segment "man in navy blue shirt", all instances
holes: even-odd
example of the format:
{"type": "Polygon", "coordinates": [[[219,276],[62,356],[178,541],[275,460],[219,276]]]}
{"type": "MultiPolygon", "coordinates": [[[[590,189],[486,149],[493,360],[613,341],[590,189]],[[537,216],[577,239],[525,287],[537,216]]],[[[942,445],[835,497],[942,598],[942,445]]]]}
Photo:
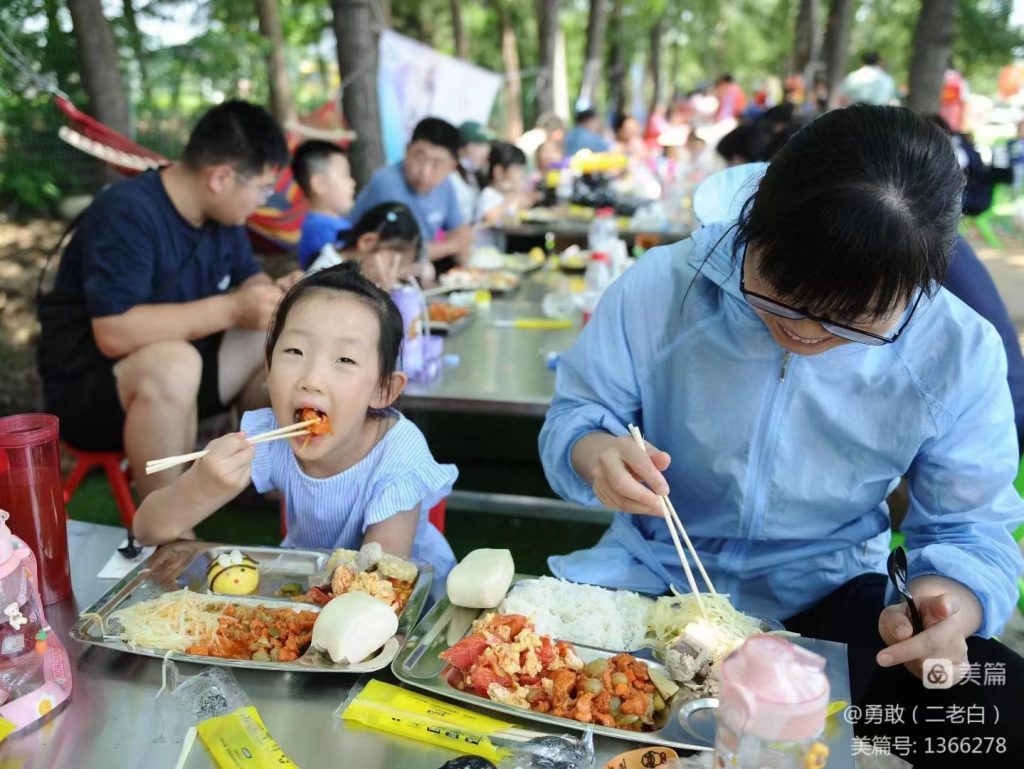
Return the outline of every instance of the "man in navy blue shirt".
{"type": "Polygon", "coordinates": [[[414,130],[403,161],[377,170],[366,187],[359,192],[349,218],[355,223],[365,213],[381,203],[396,202],[405,204],[415,215],[419,223],[428,258],[435,263],[439,272],[465,260],[472,244],[472,228],[462,218],[456,193],[449,176],[456,168],[460,141],[458,130],[445,120],[429,117],[421,120],[414,130]]]}
{"type": "Polygon", "coordinates": [[[279,127],[265,109],[233,100],[210,109],[194,128],[179,163],[116,183],[99,194],[80,219],[63,254],[52,292],[42,299],[38,360],[48,410],[60,417],[62,438],[78,449],[126,451],[141,496],[174,480],[181,468],[147,476],[144,469],[147,460],[193,451],[199,419],[222,410],[249,388],[256,393],[262,373],[262,341],[271,316],[283,293],[284,282],[275,285],[254,260],[244,226],[246,219],[269,197],[280,169],[288,162],[287,144],[279,127]]]}

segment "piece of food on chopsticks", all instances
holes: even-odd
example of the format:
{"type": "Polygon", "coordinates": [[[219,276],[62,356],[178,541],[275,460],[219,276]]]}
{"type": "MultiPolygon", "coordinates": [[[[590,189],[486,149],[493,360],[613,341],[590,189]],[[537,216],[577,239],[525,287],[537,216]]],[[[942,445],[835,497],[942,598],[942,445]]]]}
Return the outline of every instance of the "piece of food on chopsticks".
{"type": "Polygon", "coordinates": [[[286,608],[276,609],[214,601],[184,589],[132,605],[112,614],[110,618],[120,625],[120,638],[130,646],[177,651],[202,656],[263,661],[285,662],[295,660],[304,653],[310,643],[316,612],[286,608]]]}
{"type": "Polygon", "coordinates": [[[475,621],[469,634],[439,656],[450,665],[447,675],[452,686],[504,704],[580,721],[635,731],[658,728],[672,695],[665,696],[652,679],[647,664],[625,653],[584,663],[572,644],[537,634],[531,622],[525,616],[488,613],[475,621]]]}
{"type": "Polygon", "coordinates": [[[360,550],[336,549],[328,560],[323,584],[311,588],[296,600],[314,603],[323,607],[339,596],[354,592],[364,593],[380,600],[392,607],[394,614],[401,614],[411,595],[419,572],[418,567],[411,562],[383,552],[379,543],[371,542],[363,545],[360,550]]]}
{"type": "Polygon", "coordinates": [[[229,595],[249,595],[255,593],[259,584],[259,566],[257,561],[236,549],[226,553],[222,553],[210,563],[207,572],[207,584],[210,591],[214,593],[229,595]]]}
{"type": "Polygon", "coordinates": [[[351,592],[337,597],[329,602],[321,611],[313,627],[312,645],[327,652],[335,663],[344,662],[351,664],[360,662],[382,647],[398,630],[398,618],[389,604],[362,592],[351,592]]]}
{"type": "Polygon", "coordinates": [[[735,609],[725,594],[701,594],[707,617],[703,616],[693,594],[680,594],[673,588],[674,595],[657,599],[650,615],[650,638],[664,661],[667,670],[674,680],[705,696],[716,696],[718,686],[717,676],[713,674],[718,665],[748,637],[763,632],[762,623],[757,619],[744,614],[735,609]]]}
{"type": "Polygon", "coordinates": [[[304,407],[295,410],[294,417],[296,423],[304,423],[313,420],[317,420],[306,428],[306,432],[302,445],[304,449],[312,439],[318,437],[333,434],[332,428],[327,414],[311,407],[304,407]]]}
{"type": "Polygon", "coordinates": [[[484,609],[493,609],[505,598],[514,576],[515,568],[511,553],[508,549],[492,549],[482,548],[470,552],[463,560],[452,569],[447,578],[447,595],[451,603],[460,607],[484,609]]]}
{"type": "Polygon", "coordinates": [[[444,302],[434,302],[428,305],[428,313],[430,321],[436,323],[444,323],[449,324],[457,322],[468,315],[470,311],[468,308],[459,306],[444,302]]]}

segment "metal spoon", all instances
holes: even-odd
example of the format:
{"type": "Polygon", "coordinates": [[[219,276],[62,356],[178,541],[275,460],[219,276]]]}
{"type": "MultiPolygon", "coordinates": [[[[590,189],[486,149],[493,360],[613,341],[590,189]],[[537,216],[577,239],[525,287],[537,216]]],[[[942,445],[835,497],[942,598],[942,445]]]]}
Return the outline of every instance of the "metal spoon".
{"type": "Polygon", "coordinates": [[[906,551],[901,545],[891,549],[887,563],[889,577],[895,587],[902,595],[907,603],[913,628],[915,634],[923,632],[923,625],[920,614],[917,608],[912,595],[907,587],[907,571],[908,565],[906,551]]]}
{"type": "Polygon", "coordinates": [[[126,528],[127,542],[126,546],[118,548],[118,552],[126,558],[130,560],[135,558],[142,552],[142,548],[136,544],[132,529],[130,527],[126,528]]]}

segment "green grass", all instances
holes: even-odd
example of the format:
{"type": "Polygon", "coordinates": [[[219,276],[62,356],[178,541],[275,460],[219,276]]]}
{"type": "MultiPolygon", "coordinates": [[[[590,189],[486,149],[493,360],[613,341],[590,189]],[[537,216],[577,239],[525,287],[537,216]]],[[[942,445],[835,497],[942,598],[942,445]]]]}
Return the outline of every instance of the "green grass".
{"type": "MultiPolygon", "coordinates": [[[[547,575],[546,557],[592,546],[605,530],[601,525],[564,520],[550,520],[501,516],[478,513],[449,511],[446,520],[446,536],[459,559],[471,550],[482,547],[507,548],[511,550],[519,573],[547,575]]],[[[243,545],[277,545],[281,541],[277,502],[260,500],[252,504],[232,504],[220,510],[197,527],[197,534],[202,540],[243,545]]],[[[72,519],[115,526],[120,526],[119,515],[103,474],[95,473],[86,478],[75,493],[67,508],[72,519]]]]}

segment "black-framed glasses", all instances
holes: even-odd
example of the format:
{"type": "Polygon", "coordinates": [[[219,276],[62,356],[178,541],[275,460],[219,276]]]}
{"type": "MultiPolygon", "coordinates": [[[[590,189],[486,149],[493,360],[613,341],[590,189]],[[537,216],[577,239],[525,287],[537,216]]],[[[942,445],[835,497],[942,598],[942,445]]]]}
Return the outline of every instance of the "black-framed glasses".
{"type": "Polygon", "coordinates": [[[906,328],[912,318],[924,292],[920,290],[905,320],[893,335],[887,337],[816,316],[808,311],[790,306],[748,289],[745,284],[745,269],[746,249],[741,260],[741,274],[740,289],[745,299],[751,306],[782,318],[793,320],[808,319],[819,323],[828,332],[838,337],[851,341],[873,346],[879,346],[895,342],[906,328]]]}

